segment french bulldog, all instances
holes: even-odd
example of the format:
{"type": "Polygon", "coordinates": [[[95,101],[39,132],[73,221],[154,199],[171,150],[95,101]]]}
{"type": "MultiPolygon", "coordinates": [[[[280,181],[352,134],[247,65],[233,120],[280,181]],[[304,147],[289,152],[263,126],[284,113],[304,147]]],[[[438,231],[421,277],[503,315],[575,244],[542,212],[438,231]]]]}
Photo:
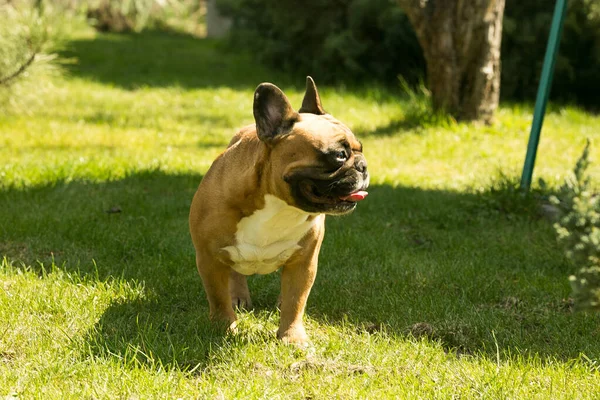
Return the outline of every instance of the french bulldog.
{"type": "Polygon", "coordinates": [[[217,157],[203,178],[193,199],[189,217],[190,231],[196,253],[196,263],[209,303],[211,320],[222,320],[235,330],[235,307],[252,307],[246,276],[271,273],[281,268],[280,319],[277,337],[287,343],[305,344],[308,338],[302,321],[306,303],[317,272],[318,257],[324,234],[325,216],[349,214],[367,195],[369,176],[362,146],[348,127],[330,115],[323,109],[316,85],[311,77],[307,77],[306,90],[301,108],[295,112],[284,93],[274,84],[262,83],[255,89],[253,108],[255,124],[243,128],[233,137],[225,151],[217,157]]]}

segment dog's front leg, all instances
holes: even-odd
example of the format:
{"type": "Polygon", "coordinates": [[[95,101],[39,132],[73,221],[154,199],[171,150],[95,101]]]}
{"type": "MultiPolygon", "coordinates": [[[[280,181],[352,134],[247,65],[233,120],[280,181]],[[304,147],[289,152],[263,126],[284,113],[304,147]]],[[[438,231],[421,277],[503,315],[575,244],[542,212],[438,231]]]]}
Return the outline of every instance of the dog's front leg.
{"type": "Polygon", "coordinates": [[[237,308],[249,310],[252,309],[252,305],[250,293],[248,287],[247,281],[247,277],[237,272],[232,269],[230,274],[229,285],[229,289],[231,300],[232,306],[234,309],[237,308]]]}
{"type": "Polygon", "coordinates": [[[309,233],[309,243],[285,264],[282,270],[281,279],[281,293],[280,297],[281,303],[281,312],[279,328],[276,336],[285,343],[304,344],[309,340],[302,321],[307,300],[316,276],[318,261],[318,256],[324,232],[324,225],[317,226],[314,232],[309,233]]]}
{"type": "Polygon", "coordinates": [[[236,315],[233,309],[229,289],[229,282],[231,271],[230,267],[220,262],[216,261],[213,257],[205,256],[200,252],[197,252],[196,257],[197,268],[202,279],[203,284],[209,303],[211,320],[223,322],[227,323],[230,330],[235,330],[236,315]]]}

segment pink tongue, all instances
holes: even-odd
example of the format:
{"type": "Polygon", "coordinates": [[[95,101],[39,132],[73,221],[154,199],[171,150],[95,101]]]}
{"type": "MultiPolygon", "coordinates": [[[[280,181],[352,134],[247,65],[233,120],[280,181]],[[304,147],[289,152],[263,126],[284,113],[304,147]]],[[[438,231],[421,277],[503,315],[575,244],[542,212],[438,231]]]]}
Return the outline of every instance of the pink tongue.
{"type": "Polygon", "coordinates": [[[368,192],[364,191],[358,191],[356,192],[346,196],[341,196],[340,199],[345,201],[349,201],[356,202],[363,200],[368,194],[368,192]]]}

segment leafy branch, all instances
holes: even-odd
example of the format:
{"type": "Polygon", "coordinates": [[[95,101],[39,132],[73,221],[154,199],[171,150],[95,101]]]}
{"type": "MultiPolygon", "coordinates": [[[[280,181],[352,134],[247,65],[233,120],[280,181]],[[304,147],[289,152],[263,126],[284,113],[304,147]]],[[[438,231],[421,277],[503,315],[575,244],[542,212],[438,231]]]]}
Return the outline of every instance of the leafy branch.
{"type": "Polygon", "coordinates": [[[29,57],[17,70],[10,74],[4,77],[0,78],[0,84],[5,86],[9,85],[11,81],[12,81],[25,72],[33,63],[38,54],[40,49],[36,48],[29,57]]]}
{"type": "Polygon", "coordinates": [[[569,278],[575,298],[577,307],[584,310],[600,311],[600,196],[593,191],[591,182],[587,169],[590,163],[589,154],[591,145],[589,139],[584,150],[575,167],[573,173],[568,176],[558,195],[551,198],[551,202],[559,209],[561,216],[558,222],[554,226],[557,233],[559,243],[564,247],[566,256],[580,270],[569,278]]]}

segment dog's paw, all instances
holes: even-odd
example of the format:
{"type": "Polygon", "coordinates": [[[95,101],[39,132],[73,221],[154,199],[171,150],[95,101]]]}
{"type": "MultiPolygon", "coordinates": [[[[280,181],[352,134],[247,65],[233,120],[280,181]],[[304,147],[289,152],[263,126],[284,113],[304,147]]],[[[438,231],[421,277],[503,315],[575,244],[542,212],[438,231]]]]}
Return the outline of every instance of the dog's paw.
{"type": "Polygon", "coordinates": [[[238,320],[231,322],[227,327],[226,333],[236,335],[238,332],[238,320]]]}
{"type": "Polygon", "coordinates": [[[278,331],[277,336],[282,342],[286,344],[290,344],[302,347],[308,345],[309,339],[303,326],[297,326],[291,327],[284,331],[278,331]]]}
{"type": "Polygon", "coordinates": [[[231,297],[231,301],[232,307],[233,309],[250,310],[252,309],[252,302],[250,296],[245,294],[232,294],[231,297]]]}

